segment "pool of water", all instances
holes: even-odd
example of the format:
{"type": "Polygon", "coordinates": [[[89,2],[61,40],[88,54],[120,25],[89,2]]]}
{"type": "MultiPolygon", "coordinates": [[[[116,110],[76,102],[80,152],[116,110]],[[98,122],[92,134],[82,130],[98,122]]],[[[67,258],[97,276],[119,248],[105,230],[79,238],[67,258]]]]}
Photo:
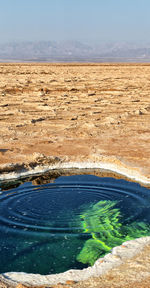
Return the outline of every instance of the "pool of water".
{"type": "Polygon", "coordinates": [[[52,183],[36,186],[31,182],[27,182],[15,188],[4,191],[0,190],[0,273],[14,271],[31,273],[50,274],[63,272],[69,269],[81,269],[93,264],[95,260],[109,252],[112,247],[119,245],[124,241],[143,236],[150,235],[150,189],[143,187],[136,183],[110,178],[101,178],[91,175],[61,176],[52,183]]]}

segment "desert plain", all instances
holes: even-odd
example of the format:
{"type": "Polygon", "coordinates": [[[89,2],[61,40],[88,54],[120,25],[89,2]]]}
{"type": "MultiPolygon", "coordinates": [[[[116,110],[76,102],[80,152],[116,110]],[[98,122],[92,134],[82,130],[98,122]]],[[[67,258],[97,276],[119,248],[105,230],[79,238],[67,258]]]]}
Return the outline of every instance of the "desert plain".
{"type": "Polygon", "coordinates": [[[2,172],[4,167],[14,164],[22,164],[26,165],[32,162],[37,162],[48,161],[49,156],[59,157],[63,161],[74,161],[78,162],[89,161],[101,161],[101,159],[120,162],[132,167],[138,167],[141,173],[149,177],[150,171],[150,166],[149,162],[150,154],[150,103],[149,99],[150,85],[150,65],[146,64],[53,64],[16,64],[0,64],[0,167],[2,172]]]}
{"type": "MultiPolygon", "coordinates": [[[[136,171],[150,182],[150,84],[150,64],[111,64],[103,63],[99,64],[59,63],[46,64],[42,63],[0,63],[0,176],[15,171],[19,172],[23,168],[31,170],[37,166],[42,168],[44,164],[49,165],[55,160],[64,163],[78,162],[79,163],[98,163],[103,161],[109,164],[113,163],[121,167],[125,167],[130,171],[136,171]]],[[[134,264],[134,259],[130,260],[126,267],[126,270],[134,266],[134,275],[139,272],[139,267],[144,270],[142,276],[138,278],[138,282],[136,287],[149,287],[150,272],[144,272],[145,262],[150,263],[146,251],[150,250],[149,246],[140,256],[140,266],[134,264]]],[[[93,280],[92,285],[90,280],[85,284],[81,282],[81,287],[131,287],[136,286],[132,277],[132,284],[126,273],[123,284],[116,286],[115,277],[112,273],[106,282],[104,278],[93,280]]],[[[120,268],[120,276],[116,277],[122,277],[122,268],[120,268]]]]}

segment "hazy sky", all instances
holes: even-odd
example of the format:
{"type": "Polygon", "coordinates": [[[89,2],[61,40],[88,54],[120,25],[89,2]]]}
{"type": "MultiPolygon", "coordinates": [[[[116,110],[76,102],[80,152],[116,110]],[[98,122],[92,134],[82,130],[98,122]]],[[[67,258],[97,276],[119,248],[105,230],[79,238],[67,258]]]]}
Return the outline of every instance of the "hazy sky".
{"type": "Polygon", "coordinates": [[[137,41],[150,42],[150,0],[0,0],[0,42],[17,41],[36,40],[79,40],[95,42],[124,41],[137,41]]]}

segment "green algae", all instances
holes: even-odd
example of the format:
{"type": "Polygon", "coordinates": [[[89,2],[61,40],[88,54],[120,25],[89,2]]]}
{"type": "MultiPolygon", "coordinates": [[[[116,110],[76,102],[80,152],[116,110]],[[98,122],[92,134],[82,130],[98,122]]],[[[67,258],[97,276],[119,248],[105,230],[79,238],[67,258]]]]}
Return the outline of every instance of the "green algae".
{"type": "Polygon", "coordinates": [[[87,233],[90,235],[90,239],[87,240],[79,254],[78,254],[76,259],[80,262],[86,264],[93,265],[98,258],[103,257],[107,253],[114,247],[120,245],[125,241],[130,240],[141,237],[150,235],[150,227],[147,223],[143,222],[133,222],[129,224],[123,224],[123,217],[119,208],[115,208],[117,201],[101,201],[85,209],[80,216],[80,226],[83,233],[87,233]]]}

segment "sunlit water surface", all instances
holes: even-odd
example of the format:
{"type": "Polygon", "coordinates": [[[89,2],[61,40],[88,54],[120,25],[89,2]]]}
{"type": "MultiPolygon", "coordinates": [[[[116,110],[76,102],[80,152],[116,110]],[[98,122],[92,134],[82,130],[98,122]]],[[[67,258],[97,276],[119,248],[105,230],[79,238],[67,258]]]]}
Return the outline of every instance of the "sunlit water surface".
{"type": "MultiPolygon", "coordinates": [[[[69,269],[81,269],[89,265],[77,261],[77,256],[83,248],[86,240],[91,239],[92,232],[89,226],[89,233],[83,229],[83,225],[81,224],[83,220],[81,216],[86,211],[87,207],[91,207],[100,201],[117,201],[115,207],[120,210],[121,216],[119,221],[125,225],[130,225],[130,223],[143,221],[149,228],[150,220],[150,190],[135,183],[128,182],[124,180],[118,180],[111,178],[101,178],[90,175],[82,175],[78,176],[68,176],[60,177],[53,183],[37,186],[35,186],[30,182],[25,183],[16,188],[5,191],[0,190],[0,273],[14,271],[33,273],[47,274],[63,272],[69,269]]],[[[149,230],[147,230],[146,234],[149,234],[149,230]]]]}

